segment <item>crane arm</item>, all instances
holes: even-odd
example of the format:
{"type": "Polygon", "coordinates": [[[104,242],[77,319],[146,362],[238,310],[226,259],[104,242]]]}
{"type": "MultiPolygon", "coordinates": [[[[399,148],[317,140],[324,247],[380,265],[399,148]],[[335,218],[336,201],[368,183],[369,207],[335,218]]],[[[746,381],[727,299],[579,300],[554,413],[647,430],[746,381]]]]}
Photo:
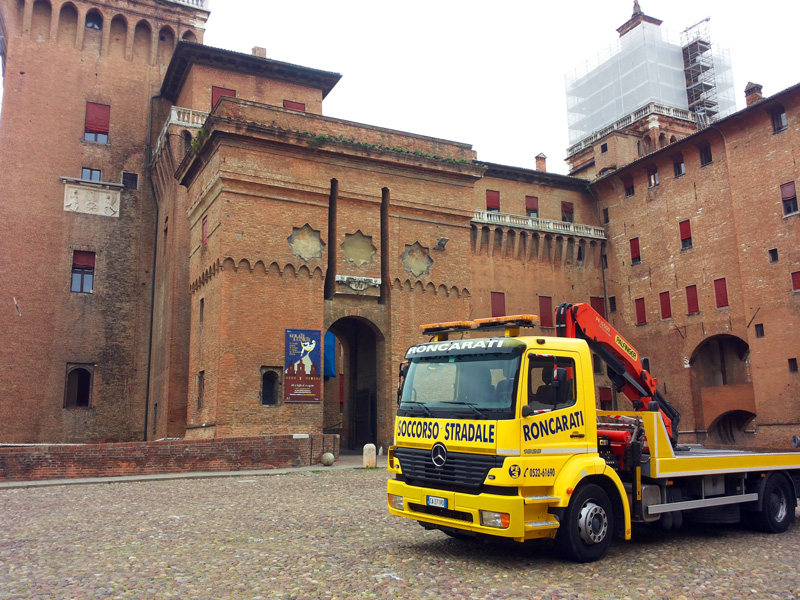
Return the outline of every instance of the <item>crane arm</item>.
{"type": "Polygon", "coordinates": [[[608,374],[618,391],[622,392],[631,402],[635,410],[659,410],[663,417],[666,428],[673,445],[677,445],[677,427],[681,417],[678,412],[657,389],[657,381],[642,365],[637,351],[598,313],[589,304],[583,303],[572,304],[563,302],[556,310],[555,316],[557,336],[585,340],[592,351],[602,358],[608,367],[608,374]]]}

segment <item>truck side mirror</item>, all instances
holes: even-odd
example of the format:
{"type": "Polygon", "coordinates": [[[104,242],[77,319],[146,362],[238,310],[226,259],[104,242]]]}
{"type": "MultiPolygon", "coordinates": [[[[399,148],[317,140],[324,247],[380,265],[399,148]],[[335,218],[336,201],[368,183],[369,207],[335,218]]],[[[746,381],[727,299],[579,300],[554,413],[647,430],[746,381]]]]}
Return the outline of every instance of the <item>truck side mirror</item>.
{"type": "Polygon", "coordinates": [[[522,413],[522,417],[526,417],[530,416],[534,414],[534,410],[527,404],[524,404],[522,408],[521,415],[522,413]]]}

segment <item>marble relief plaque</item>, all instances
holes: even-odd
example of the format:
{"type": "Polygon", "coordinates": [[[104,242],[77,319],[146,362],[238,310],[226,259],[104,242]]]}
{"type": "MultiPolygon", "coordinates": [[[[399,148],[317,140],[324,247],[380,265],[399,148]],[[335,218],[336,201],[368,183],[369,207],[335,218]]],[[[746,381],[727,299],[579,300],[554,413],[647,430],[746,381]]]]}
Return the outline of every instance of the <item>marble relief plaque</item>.
{"type": "Polygon", "coordinates": [[[68,212],[75,212],[117,218],[119,217],[120,203],[120,192],[116,190],[99,189],[76,185],[66,184],[65,189],[64,210],[68,212]]]}

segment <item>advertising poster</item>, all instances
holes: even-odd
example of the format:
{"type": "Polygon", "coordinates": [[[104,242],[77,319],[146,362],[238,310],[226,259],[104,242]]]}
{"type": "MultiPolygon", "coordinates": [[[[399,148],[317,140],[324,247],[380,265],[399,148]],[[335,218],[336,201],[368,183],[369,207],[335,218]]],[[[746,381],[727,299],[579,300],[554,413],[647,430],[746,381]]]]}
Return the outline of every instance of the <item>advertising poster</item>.
{"type": "Polygon", "coordinates": [[[321,382],[322,378],[321,366],[321,332],[317,330],[286,329],[285,340],[286,347],[285,354],[286,360],[284,381],[285,403],[320,403],[322,390],[321,382]]]}

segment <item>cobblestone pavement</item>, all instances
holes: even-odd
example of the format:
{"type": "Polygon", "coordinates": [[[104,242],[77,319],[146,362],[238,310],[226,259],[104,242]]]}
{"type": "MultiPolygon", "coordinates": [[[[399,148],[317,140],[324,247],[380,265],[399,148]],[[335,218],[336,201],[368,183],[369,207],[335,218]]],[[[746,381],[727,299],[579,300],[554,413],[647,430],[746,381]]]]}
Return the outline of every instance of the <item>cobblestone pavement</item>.
{"type": "Polygon", "coordinates": [[[337,599],[366,598],[409,599],[445,598],[462,599],[739,599],[798,598],[800,587],[800,522],[785,535],[771,536],[732,527],[693,528],[667,534],[648,528],[635,530],[636,541],[615,543],[605,560],[584,566],[557,560],[552,543],[460,542],[437,532],[426,532],[414,522],[389,516],[385,508],[386,471],[355,469],[254,477],[161,481],[0,490],[0,600],[121,598],[180,599],[337,599]]]}

